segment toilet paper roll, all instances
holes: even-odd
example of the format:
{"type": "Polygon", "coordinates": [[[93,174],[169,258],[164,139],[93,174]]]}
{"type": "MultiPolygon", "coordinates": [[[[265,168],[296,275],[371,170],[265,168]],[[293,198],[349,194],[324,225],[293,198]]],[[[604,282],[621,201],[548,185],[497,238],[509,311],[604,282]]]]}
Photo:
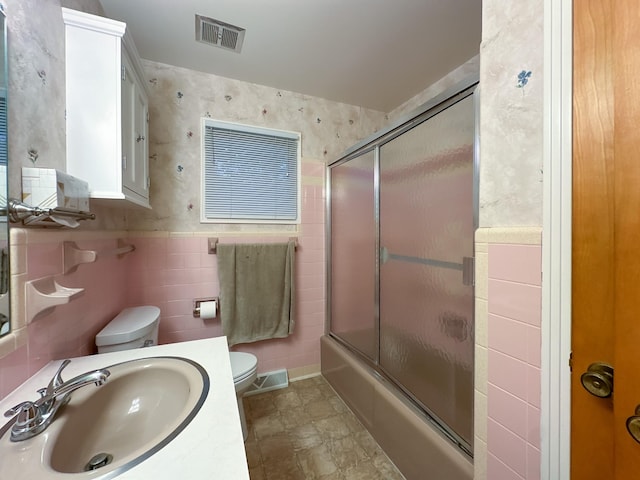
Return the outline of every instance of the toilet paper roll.
{"type": "Polygon", "coordinates": [[[200,318],[205,319],[211,319],[216,317],[217,313],[217,303],[215,300],[213,301],[200,302],[200,318]]]}

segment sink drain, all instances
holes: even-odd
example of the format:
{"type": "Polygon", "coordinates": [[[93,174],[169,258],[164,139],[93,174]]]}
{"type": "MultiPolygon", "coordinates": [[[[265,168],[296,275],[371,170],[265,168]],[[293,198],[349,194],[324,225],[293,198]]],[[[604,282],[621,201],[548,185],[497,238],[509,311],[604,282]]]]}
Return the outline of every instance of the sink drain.
{"type": "Polygon", "coordinates": [[[86,471],[92,471],[105,466],[111,463],[113,459],[113,455],[105,453],[100,453],[93,456],[85,466],[84,469],[86,471]]]}

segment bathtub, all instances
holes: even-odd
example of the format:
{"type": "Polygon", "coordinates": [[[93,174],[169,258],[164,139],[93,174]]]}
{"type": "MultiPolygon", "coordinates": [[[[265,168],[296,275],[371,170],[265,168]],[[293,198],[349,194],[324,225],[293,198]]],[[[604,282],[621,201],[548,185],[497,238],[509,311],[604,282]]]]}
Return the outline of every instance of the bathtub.
{"type": "Polygon", "coordinates": [[[321,337],[321,370],[323,375],[371,434],[389,457],[408,480],[473,480],[473,461],[429,422],[426,416],[401,397],[395,387],[330,336],[321,337]]]}

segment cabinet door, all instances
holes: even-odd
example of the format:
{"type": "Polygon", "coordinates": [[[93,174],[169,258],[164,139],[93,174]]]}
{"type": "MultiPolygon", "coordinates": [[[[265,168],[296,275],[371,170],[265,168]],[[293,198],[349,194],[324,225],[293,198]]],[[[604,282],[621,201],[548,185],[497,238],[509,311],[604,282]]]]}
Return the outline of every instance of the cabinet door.
{"type": "Polygon", "coordinates": [[[148,133],[147,120],[148,104],[146,96],[132,67],[128,55],[123,50],[122,63],[123,67],[122,90],[122,152],[123,186],[127,191],[127,196],[146,204],[149,198],[148,189],[148,158],[147,139],[148,133]]]}
{"type": "Polygon", "coordinates": [[[134,124],[135,120],[134,113],[135,98],[136,92],[135,76],[128,57],[123,51],[122,58],[121,114],[122,142],[122,177],[123,187],[131,188],[135,185],[134,181],[135,177],[132,165],[134,163],[135,151],[135,140],[134,136],[135,128],[134,124]]]}
{"type": "Polygon", "coordinates": [[[132,168],[133,174],[132,188],[145,199],[149,198],[148,151],[148,104],[147,99],[142,89],[138,84],[135,91],[134,106],[134,155],[132,168]]]}
{"type": "Polygon", "coordinates": [[[121,88],[126,87],[121,80],[121,48],[125,25],[114,21],[64,8],[65,30],[66,118],[66,143],[67,147],[66,172],[88,182],[91,197],[96,198],[120,200],[125,198],[122,191],[121,166],[122,145],[121,130],[121,88]],[[118,31],[114,31],[115,25],[119,26],[118,31]]]}

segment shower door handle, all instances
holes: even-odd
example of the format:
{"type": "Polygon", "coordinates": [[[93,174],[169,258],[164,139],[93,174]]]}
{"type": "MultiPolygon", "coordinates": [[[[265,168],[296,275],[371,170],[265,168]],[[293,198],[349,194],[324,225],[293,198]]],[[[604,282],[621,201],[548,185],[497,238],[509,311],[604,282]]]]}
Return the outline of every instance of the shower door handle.
{"type": "Polygon", "coordinates": [[[389,252],[387,248],[383,246],[383,247],[380,248],[380,263],[381,265],[386,263],[389,259],[389,252]]]}
{"type": "Polygon", "coordinates": [[[470,286],[475,286],[475,277],[474,273],[475,261],[475,257],[463,257],[463,270],[462,268],[463,276],[463,285],[470,286]]]}

